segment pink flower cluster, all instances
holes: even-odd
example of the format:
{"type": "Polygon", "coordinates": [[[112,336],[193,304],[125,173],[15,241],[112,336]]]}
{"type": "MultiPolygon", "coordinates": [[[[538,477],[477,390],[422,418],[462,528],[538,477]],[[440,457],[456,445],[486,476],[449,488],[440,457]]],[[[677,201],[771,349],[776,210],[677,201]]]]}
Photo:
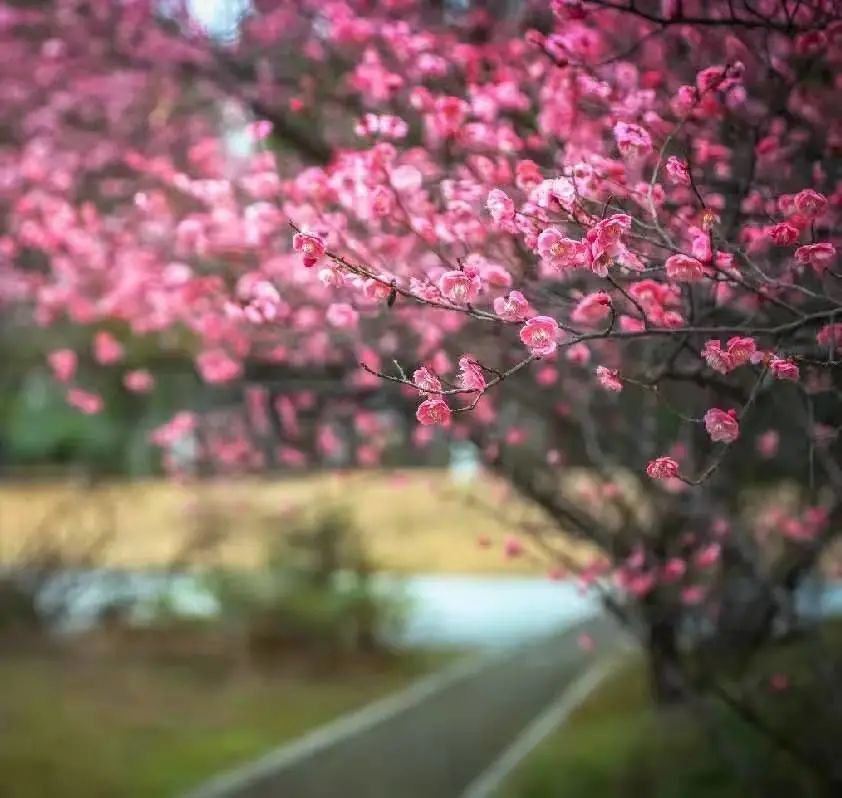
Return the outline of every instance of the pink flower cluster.
{"type": "Polygon", "coordinates": [[[318,235],[306,233],[296,233],[293,237],[293,247],[294,251],[301,253],[304,265],[309,268],[314,267],[325,254],[326,250],[325,244],[322,238],[318,235]]]}
{"type": "Polygon", "coordinates": [[[704,420],[705,427],[710,437],[713,442],[721,442],[729,444],[733,442],[739,437],[739,424],[736,411],[732,409],[727,411],[717,408],[711,408],[705,413],[704,420]]]}
{"type": "Polygon", "coordinates": [[[559,325],[553,318],[546,316],[534,316],[521,327],[520,338],[523,343],[530,351],[532,355],[539,357],[546,357],[556,353],[560,331],[559,325]]]}
{"type": "Polygon", "coordinates": [[[718,339],[710,339],[705,343],[702,354],[709,367],[722,374],[726,374],[734,369],[751,362],[757,351],[757,346],[754,338],[736,336],[728,340],[725,350],[718,339]]]}
{"type": "Polygon", "coordinates": [[[649,462],[646,469],[646,473],[650,478],[658,480],[666,480],[675,478],[679,476],[680,470],[678,462],[674,458],[667,456],[661,456],[649,462]]]}

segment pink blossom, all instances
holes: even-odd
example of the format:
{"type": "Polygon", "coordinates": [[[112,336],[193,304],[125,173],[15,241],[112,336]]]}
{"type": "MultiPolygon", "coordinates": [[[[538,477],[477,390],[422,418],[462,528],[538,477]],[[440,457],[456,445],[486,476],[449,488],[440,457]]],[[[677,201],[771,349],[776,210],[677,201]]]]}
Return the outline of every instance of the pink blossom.
{"type": "Polygon", "coordinates": [[[677,328],[682,327],[685,323],[684,317],[679,313],[675,311],[665,311],[660,320],[660,325],[666,328],[677,328]]]}
{"type": "Polygon", "coordinates": [[[798,239],[800,234],[798,228],[786,222],[782,222],[775,225],[768,230],[769,236],[777,246],[789,246],[795,243],[798,239]]]}
{"type": "Polygon", "coordinates": [[[201,376],[207,383],[220,383],[229,382],[239,377],[242,372],[242,365],[233,359],[223,349],[211,349],[200,353],[196,359],[196,365],[201,376]]]}
{"type": "Polygon", "coordinates": [[[692,585],[686,587],[681,590],[680,598],[682,603],[687,606],[698,606],[703,602],[706,594],[706,591],[704,587],[697,585],[692,585]]]}
{"type": "Polygon", "coordinates": [[[811,30],[798,35],[795,40],[795,52],[802,55],[814,56],[821,52],[827,47],[828,41],[828,34],[821,30],[811,30]]]}
{"type": "Polygon", "coordinates": [[[827,205],[827,198],[823,195],[811,189],[805,189],[798,193],[794,199],[794,204],[797,211],[805,216],[809,218],[813,218],[821,214],[827,205]]]}
{"type": "Polygon", "coordinates": [[[729,339],[727,343],[728,355],[734,368],[741,366],[752,361],[757,352],[757,348],[756,341],[750,337],[742,337],[736,336],[729,339]]]}
{"type": "Polygon", "coordinates": [[[798,365],[790,359],[773,356],[769,363],[769,368],[777,379],[792,381],[798,381],[800,376],[800,371],[798,365]]]}
{"type": "Polygon", "coordinates": [[[706,429],[710,437],[713,442],[721,442],[729,444],[736,440],[739,435],[739,426],[736,411],[732,409],[727,411],[717,408],[711,408],[705,413],[704,420],[706,429]]]}
{"type": "Polygon", "coordinates": [[[391,285],[385,277],[381,277],[377,279],[373,278],[367,279],[363,285],[363,292],[366,298],[373,301],[380,301],[387,300],[391,294],[392,290],[391,285]]]}
{"type": "Polygon", "coordinates": [[[775,430],[768,430],[757,437],[756,447],[759,454],[767,459],[775,456],[779,448],[780,440],[780,434],[775,430]]]}
{"type": "Polygon", "coordinates": [[[152,431],[150,437],[152,442],[158,446],[165,447],[171,446],[188,435],[196,429],[198,422],[196,415],[194,413],[186,411],[182,411],[173,416],[169,421],[152,431]]]}
{"type": "Polygon", "coordinates": [[[703,228],[690,227],[689,231],[691,238],[691,252],[692,256],[703,263],[709,263],[712,258],[711,240],[708,231],[713,224],[718,221],[718,217],[710,212],[705,212],[703,219],[703,228]]]}
{"type": "Polygon", "coordinates": [[[537,246],[539,254],[542,258],[555,268],[562,269],[577,268],[583,266],[587,263],[587,249],[582,242],[566,237],[553,226],[542,231],[537,240],[537,246]]]}
{"type": "Polygon", "coordinates": [[[577,640],[577,645],[584,653],[590,653],[594,651],[595,647],[595,641],[591,635],[583,632],[578,635],[577,640]]]}
{"type": "Polygon", "coordinates": [[[827,270],[831,265],[835,256],[836,252],[834,245],[828,242],[820,242],[799,247],[795,252],[796,261],[803,264],[810,264],[815,271],[820,274],[827,270]]]}
{"type": "Polygon", "coordinates": [[[599,365],[596,369],[595,373],[599,382],[604,389],[608,391],[617,393],[623,390],[623,386],[618,370],[599,365]]]}
{"type": "Polygon", "coordinates": [[[333,327],[345,329],[352,329],[356,327],[358,322],[358,312],[350,305],[346,303],[332,303],[326,310],[325,317],[328,323],[333,327]]]}
{"type": "Polygon", "coordinates": [[[318,275],[318,279],[323,285],[333,287],[343,287],[345,280],[344,275],[338,269],[330,267],[326,267],[319,270],[318,275]]]}
{"type": "Polygon", "coordinates": [[[665,264],[666,273],[669,279],[679,282],[699,282],[704,276],[704,268],[702,263],[698,259],[681,254],[671,255],[666,261],[665,264]]]}
{"type": "Polygon", "coordinates": [[[655,586],[656,578],[655,574],[651,572],[633,574],[626,582],[626,589],[632,595],[638,598],[642,598],[651,592],[655,586]]]}
{"type": "Polygon", "coordinates": [[[717,538],[722,539],[726,537],[730,534],[730,526],[728,522],[725,518],[719,517],[714,520],[714,521],[711,527],[712,534],[717,538]]]}
{"type": "Polygon", "coordinates": [[[317,432],[316,441],[318,451],[325,456],[330,457],[335,457],[342,451],[342,440],[331,425],[320,425],[317,432]]]}
{"type": "Polygon", "coordinates": [[[514,290],[509,293],[507,297],[497,297],[494,299],[493,306],[495,313],[504,320],[512,322],[519,322],[526,318],[529,312],[529,304],[523,295],[520,291],[514,290]]]}
{"type": "Polygon", "coordinates": [[[402,118],[392,115],[378,115],[371,113],[366,113],[355,127],[355,133],[360,136],[379,136],[390,139],[404,139],[408,132],[408,125],[402,118]]]}
{"type": "Polygon", "coordinates": [[[640,270],[642,265],[625,247],[622,241],[623,234],[631,228],[631,217],[627,214],[614,214],[601,220],[588,230],[585,237],[588,260],[588,265],[593,272],[599,276],[604,277],[608,275],[608,267],[615,261],[620,261],[629,268],[640,270]]]}
{"type": "Polygon", "coordinates": [[[429,398],[419,405],[416,412],[416,418],[424,426],[435,425],[446,427],[450,425],[452,413],[448,405],[443,399],[437,398],[429,398]]]}
{"type": "Polygon", "coordinates": [[[93,344],[95,360],[102,365],[110,365],[120,361],[123,356],[123,348],[114,336],[110,333],[106,331],[100,331],[95,335],[93,344]]]}
{"type": "Polygon", "coordinates": [[[395,205],[395,196],[393,192],[384,186],[378,186],[373,189],[369,196],[369,208],[373,217],[385,217],[391,214],[395,205]]]}
{"type": "Polygon", "coordinates": [[[721,544],[714,542],[705,547],[698,552],[694,558],[696,565],[700,568],[707,568],[711,567],[717,563],[721,554],[721,544]]]}
{"type": "Polygon", "coordinates": [[[690,177],[689,168],[686,160],[671,155],[667,160],[665,166],[666,172],[674,184],[689,186],[691,182],[690,177]]]}
{"type": "Polygon", "coordinates": [[[60,349],[52,352],[48,357],[48,362],[55,378],[60,382],[66,383],[73,379],[76,371],[78,359],[75,351],[68,349],[60,349]]]}
{"type": "Polygon", "coordinates": [[[413,383],[422,393],[429,394],[440,394],[442,386],[439,378],[426,367],[420,367],[413,372],[413,383]]]}
{"type": "Polygon", "coordinates": [[[486,206],[494,223],[499,226],[511,224],[514,220],[515,210],[514,202],[511,199],[504,191],[495,188],[490,191],[487,199],[486,206]]]}
{"type": "Polygon", "coordinates": [[[379,132],[382,136],[393,139],[400,139],[405,138],[409,129],[408,125],[402,118],[392,115],[381,115],[379,119],[379,132]]]}
{"type": "Polygon", "coordinates": [[[816,340],[819,345],[829,347],[832,351],[842,349],[842,321],[837,323],[827,324],[819,330],[816,336],[816,340]]]}
{"type": "Polygon", "coordinates": [[[539,166],[533,160],[522,160],[517,162],[515,169],[515,183],[518,188],[523,191],[527,191],[539,185],[544,180],[539,166]]]}
{"type": "Polygon", "coordinates": [[[515,536],[510,535],[505,537],[503,548],[505,556],[510,559],[519,558],[524,552],[524,547],[521,541],[515,536]]]}
{"type": "Polygon", "coordinates": [[[641,319],[636,319],[631,316],[626,316],[624,313],[620,318],[620,330],[623,332],[643,332],[646,328],[646,326],[641,319]]]}
{"type": "Polygon", "coordinates": [[[413,166],[409,165],[402,165],[393,169],[390,175],[390,184],[397,192],[410,194],[417,191],[422,186],[423,180],[423,176],[419,170],[413,166]]]}
{"type": "Polygon", "coordinates": [[[591,354],[587,344],[580,342],[567,348],[565,352],[565,358],[570,362],[579,366],[585,366],[590,360],[591,354]]]}
{"type": "Polygon", "coordinates": [[[585,19],[587,15],[587,11],[584,6],[583,0],[552,0],[551,7],[554,14],[560,19],[564,21],[573,20],[581,20],[585,19]]]}
{"type": "Polygon", "coordinates": [[[495,263],[486,263],[481,269],[481,275],[486,284],[492,288],[509,288],[513,281],[512,276],[509,271],[500,265],[495,263]]]}
{"type": "MultiPolygon", "coordinates": [[[[273,284],[265,280],[261,280],[253,282],[247,282],[241,280],[237,290],[246,298],[250,299],[249,303],[243,310],[243,314],[251,323],[259,325],[276,320],[284,312],[285,308],[281,302],[280,295],[273,284]]],[[[237,316],[236,310],[232,315],[237,316]]]]}
{"type": "Polygon", "coordinates": [[[145,369],[138,369],[126,373],[123,378],[123,383],[126,389],[134,393],[148,393],[153,389],[155,382],[151,373],[145,369]]]}
{"type": "Polygon", "coordinates": [[[661,456],[649,462],[646,469],[647,474],[651,479],[663,480],[675,478],[679,476],[679,464],[674,458],[667,456],[661,456]]]}
{"type": "Polygon", "coordinates": [[[371,467],[379,464],[381,456],[381,449],[377,446],[370,444],[362,444],[357,447],[356,456],[356,460],[359,465],[371,467]]]}
{"type": "Polygon", "coordinates": [[[293,250],[302,254],[304,266],[309,268],[315,265],[325,255],[326,249],[325,244],[322,238],[316,234],[304,233],[296,233],[293,237],[293,250]]]}
{"type": "Polygon", "coordinates": [[[557,369],[551,365],[547,365],[538,369],[535,378],[537,384],[543,387],[548,387],[556,383],[559,375],[557,369]]]}
{"type": "Polygon", "coordinates": [[[649,154],[652,150],[652,141],[647,131],[638,125],[621,122],[617,122],[614,127],[614,136],[621,154],[625,157],[641,158],[649,154]]]}
{"type": "Polygon", "coordinates": [[[642,545],[637,545],[633,550],[626,560],[625,565],[626,568],[634,570],[639,570],[646,564],[646,551],[642,545]]]}
{"type": "Polygon", "coordinates": [[[712,369],[722,374],[726,374],[734,368],[734,364],[733,359],[729,353],[721,349],[721,342],[715,339],[711,339],[705,342],[702,354],[708,366],[712,369]]]}
{"type": "Polygon", "coordinates": [[[571,320],[578,324],[585,324],[594,325],[606,319],[610,314],[612,306],[611,297],[606,293],[601,291],[591,293],[584,296],[578,303],[571,315],[571,320]]]}
{"type": "Polygon", "coordinates": [[[247,129],[252,138],[257,141],[265,139],[272,133],[273,127],[272,122],[265,120],[257,120],[249,125],[247,129]]]}
{"type": "Polygon", "coordinates": [[[694,86],[686,85],[682,85],[677,90],[672,100],[671,104],[673,109],[676,114],[682,115],[690,111],[697,103],[699,99],[699,94],[694,86]]]}
{"type": "Polygon", "coordinates": [[[699,92],[704,93],[709,92],[721,86],[726,77],[726,71],[723,66],[713,65],[699,71],[696,77],[696,85],[699,92]]]}
{"type": "Polygon", "coordinates": [[[444,137],[453,136],[459,132],[467,116],[469,108],[468,104],[459,97],[451,96],[444,96],[435,99],[433,110],[433,117],[435,126],[439,134],[444,137]]]}
{"type": "Polygon", "coordinates": [[[444,273],[439,280],[438,287],[444,297],[454,304],[466,304],[475,301],[479,293],[480,287],[480,281],[477,276],[464,271],[452,270],[444,273]]]}
{"type": "Polygon", "coordinates": [[[769,679],[769,688],[775,692],[782,692],[790,688],[790,679],[786,674],[780,673],[774,673],[769,679]]]}
{"type": "Polygon", "coordinates": [[[94,393],[77,388],[71,388],[67,393],[66,400],[69,405],[77,409],[84,414],[89,415],[98,414],[103,410],[104,404],[101,396],[94,393]]]}
{"type": "Polygon", "coordinates": [[[662,569],[661,576],[662,580],[666,583],[672,583],[680,581],[686,573],[687,567],[686,562],[682,559],[678,557],[672,557],[666,561],[662,569]]]}
{"type": "Polygon", "coordinates": [[[357,60],[356,67],[350,76],[350,84],[366,98],[367,102],[376,105],[386,103],[391,97],[405,82],[401,76],[388,70],[383,63],[379,53],[374,48],[370,47],[364,51],[362,58],[357,60]]]}
{"type": "MultiPolygon", "coordinates": [[[[760,402],[760,427],[781,426],[752,439],[743,456],[758,459],[814,443],[827,460],[839,441],[833,364],[842,354],[842,316],[832,312],[839,293],[834,225],[842,200],[832,157],[842,142],[831,89],[839,80],[839,26],[823,24],[831,0],[799,4],[788,35],[771,37],[768,70],[751,48],[762,32],[731,25],[710,34],[692,20],[705,10],[720,18],[718,4],[661,0],[638,4],[671,24],[630,52],[642,32],[629,1],[607,16],[588,0],[551,0],[539,35],[498,23],[487,10],[505,3],[460,3],[472,13],[436,15],[414,0],[310,2],[300,15],[296,4],[258,0],[230,52],[255,67],[242,87],[249,100],[294,116],[304,151],[277,161],[270,147],[249,144],[234,153],[207,102],[219,94],[213,86],[165,79],[183,66],[207,67],[219,43],[196,27],[158,26],[152,3],[63,0],[47,13],[37,4],[12,2],[0,22],[0,101],[4,135],[0,161],[0,310],[25,330],[30,316],[41,328],[37,340],[60,341],[46,362],[67,400],[91,409],[91,397],[67,395],[80,379],[73,341],[89,342],[80,359],[116,363],[119,349],[192,355],[202,379],[241,382],[246,362],[284,371],[343,367],[351,389],[378,390],[380,378],[351,368],[359,358],[376,370],[393,357],[424,363],[401,393],[413,397],[422,421],[409,434],[418,447],[438,437],[436,424],[452,424],[454,440],[482,434],[481,454],[492,463],[510,446],[545,444],[546,468],[589,458],[587,451],[562,455],[540,430],[575,424],[575,407],[625,385],[624,376],[652,371],[660,388],[675,375],[700,379],[681,386],[682,410],[696,415],[708,381],[750,385],[764,369],[817,398],[817,419],[803,431],[785,421],[788,387],[771,384],[782,404],[760,402]],[[486,389],[495,379],[464,351],[503,369],[546,354],[465,413],[472,401],[447,396],[486,389]],[[538,419],[511,417],[518,380],[539,400],[538,419]],[[109,36],[115,32],[143,56],[114,70],[109,36]],[[756,143],[728,133],[732,116],[761,130],[756,143]],[[715,340],[691,334],[681,350],[682,330],[734,330],[715,340]],[[305,226],[284,246],[286,216],[305,226]],[[276,56],[291,49],[299,52],[287,75],[276,56]],[[692,58],[671,60],[683,41],[692,58]],[[329,80],[317,79],[326,65],[339,65],[329,80]],[[114,335],[96,346],[98,329],[114,335]]],[[[293,466],[310,465],[310,443],[316,457],[368,465],[379,461],[397,430],[387,414],[354,408],[356,394],[324,404],[310,391],[291,389],[272,401],[259,386],[228,384],[210,406],[194,443],[196,457],[223,470],[251,471],[273,460],[293,466]],[[351,452],[338,422],[348,416],[361,442],[351,452]],[[275,420],[285,442],[263,446],[275,420]]],[[[660,551],[635,551],[634,567],[614,569],[634,594],[668,583],[667,600],[675,600],[698,571],[701,551],[720,536],[716,511],[689,542],[682,526],[660,551]]],[[[693,486],[679,471],[705,473],[706,462],[690,429],[645,468],[653,513],[693,486]]],[[[627,466],[644,418],[606,400],[598,422],[607,447],[627,466]]],[[[826,469],[816,470],[816,496],[828,495],[827,519],[788,506],[770,526],[790,540],[812,540],[833,519],[826,469]]],[[[113,365],[102,377],[141,393],[155,384],[149,371],[113,365]]],[[[615,483],[599,481],[576,497],[595,512],[623,497],[615,483]]],[[[726,461],[716,480],[724,507],[733,500],[740,463],[726,461]]],[[[741,419],[723,408],[710,422],[719,441],[738,436],[741,419]]],[[[155,431],[159,441],[176,442],[199,422],[190,414],[155,431]]],[[[790,547],[773,539],[761,558],[772,570],[790,547]]],[[[273,125],[260,119],[247,128],[252,140],[268,136],[273,125]]],[[[759,12],[786,23],[773,0],[757,0],[759,12]]],[[[746,535],[760,534],[762,524],[746,516],[746,535]]],[[[183,459],[163,453],[168,470],[183,459]]],[[[642,409],[658,422],[657,402],[642,409]]],[[[680,500],[678,515],[696,510],[680,500]]],[[[590,570],[590,581],[611,572],[590,570]]]]}
{"type": "Polygon", "coordinates": [[[776,206],[779,212],[788,215],[794,214],[796,211],[794,203],[794,195],[788,194],[781,194],[776,201],[776,206]]]}
{"type": "Polygon", "coordinates": [[[452,365],[451,360],[447,354],[441,350],[437,350],[430,359],[430,369],[435,373],[443,373],[452,369],[452,365]]]}
{"type": "Polygon", "coordinates": [[[460,389],[483,392],[486,387],[486,381],[482,370],[478,363],[466,354],[459,359],[459,373],[457,379],[457,384],[460,389]]]}
{"type": "Polygon", "coordinates": [[[419,448],[423,448],[429,445],[434,438],[434,431],[431,427],[421,426],[416,426],[412,432],[411,437],[413,445],[419,448]]]}
{"type": "Polygon", "coordinates": [[[570,208],[576,199],[576,186],[568,177],[553,178],[544,180],[530,193],[530,199],[536,202],[538,206],[556,213],[562,210],[570,208]]]}
{"type": "Polygon", "coordinates": [[[527,321],[520,329],[520,339],[533,355],[540,357],[545,357],[551,355],[556,351],[559,334],[559,325],[553,318],[546,316],[535,316],[527,321]]]}
{"type": "MultiPolygon", "coordinates": [[[[306,465],[307,457],[305,453],[293,447],[283,445],[278,447],[277,454],[277,458],[283,465],[294,468],[300,468],[306,465]]],[[[359,447],[357,454],[357,458],[361,465],[365,465],[365,456],[359,457],[360,450],[366,451],[364,447],[359,447]]]]}

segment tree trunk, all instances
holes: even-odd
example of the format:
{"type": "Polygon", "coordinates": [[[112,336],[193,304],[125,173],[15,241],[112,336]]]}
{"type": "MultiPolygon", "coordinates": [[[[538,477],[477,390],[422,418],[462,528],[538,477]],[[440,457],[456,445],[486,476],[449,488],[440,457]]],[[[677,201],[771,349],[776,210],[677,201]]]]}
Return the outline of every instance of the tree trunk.
{"type": "Polygon", "coordinates": [[[686,697],[681,671],[677,629],[670,619],[655,619],[648,624],[648,640],[647,653],[649,669],[650,687],[654,701],[660,705],[668,705],[682,702],[686,697]]]}

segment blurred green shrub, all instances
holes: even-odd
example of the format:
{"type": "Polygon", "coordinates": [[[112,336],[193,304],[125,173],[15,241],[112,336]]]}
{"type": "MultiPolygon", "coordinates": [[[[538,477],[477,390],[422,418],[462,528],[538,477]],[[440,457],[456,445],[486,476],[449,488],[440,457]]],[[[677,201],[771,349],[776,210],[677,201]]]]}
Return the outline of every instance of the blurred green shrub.
{"type": "Polygon", "coordinates": [[[346,661],[350,658],[379,656],[388,653],[388,641],[399,630],[404,618],[404,604],[399,595],[379,589],[375,583],[373,569],[361,545],[361,536],[344,507],[327,505],[266,520],[273,526],[265,569],[256,574],[225,571],[214,572],[209,581],[221,609],[223,621],[243,630],[251,660],[257,665],[268,665],[298,657],[330,665],[346,661]]]}
{"type": "Polygon", "coordinates": [[[0,652],[10,639],[19,642],[45,642],[58,623],[68,618],[85,570],[96,567],[110,538],[110,534],[100,534],[71,546],[58,535],[36,532],[27,542],[14,563],[0,567],[0,652]]]}
{"type": "Polygon", "coordinates": [[[45,620],[37,604],[37,594],[40,583],[18,570],[10,570],[0,573],[0,639],[40,636],[43,632],[45,620]]]}

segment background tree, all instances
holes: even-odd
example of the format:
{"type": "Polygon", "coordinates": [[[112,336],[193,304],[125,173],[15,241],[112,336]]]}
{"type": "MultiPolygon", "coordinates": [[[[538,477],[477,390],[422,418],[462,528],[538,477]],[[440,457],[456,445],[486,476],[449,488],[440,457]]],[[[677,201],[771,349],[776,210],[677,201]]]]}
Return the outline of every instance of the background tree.
{"type": "MultiPolygon", "coordinates": [[[[6,312],[74,338],[48,357],[72,407],[96,415],[104,404],[97,384],[118,378],[128,393],[153,394],[167,363],[191,359],[200,378],[216,389],[151,433],[165,450],[192,434],[202,468],[253,469],[335,460],[349,446],[364,465],[379,461],[389,442],[382,417],[370,411],[390,381],[421,422],[412,439],[423,448],[439,426],[479,444],[490,467],[551,514],[558,529],[588,539],[604,553],[581,574],[648,643],[654,692],[665,701],[688,695],[696,678],[681,652],[688,639],[698,664],[701,636],[713,650],[739,642],[749,653],[795,615],[793,592],[815,570],[840,529],[840,283],[833,232],[841,197],[836,171],[842,131],[834,106],[842,48],[842,27],[835,2],[554,2],[509,10],[414,1],[254,3],[227,40],[202,31],[185,10],[142,2],[60,0],[1,6],[0,282],[6,312]]],[[[533,530],[555,569],[564,557],[541,530],[533,530]]]]}

